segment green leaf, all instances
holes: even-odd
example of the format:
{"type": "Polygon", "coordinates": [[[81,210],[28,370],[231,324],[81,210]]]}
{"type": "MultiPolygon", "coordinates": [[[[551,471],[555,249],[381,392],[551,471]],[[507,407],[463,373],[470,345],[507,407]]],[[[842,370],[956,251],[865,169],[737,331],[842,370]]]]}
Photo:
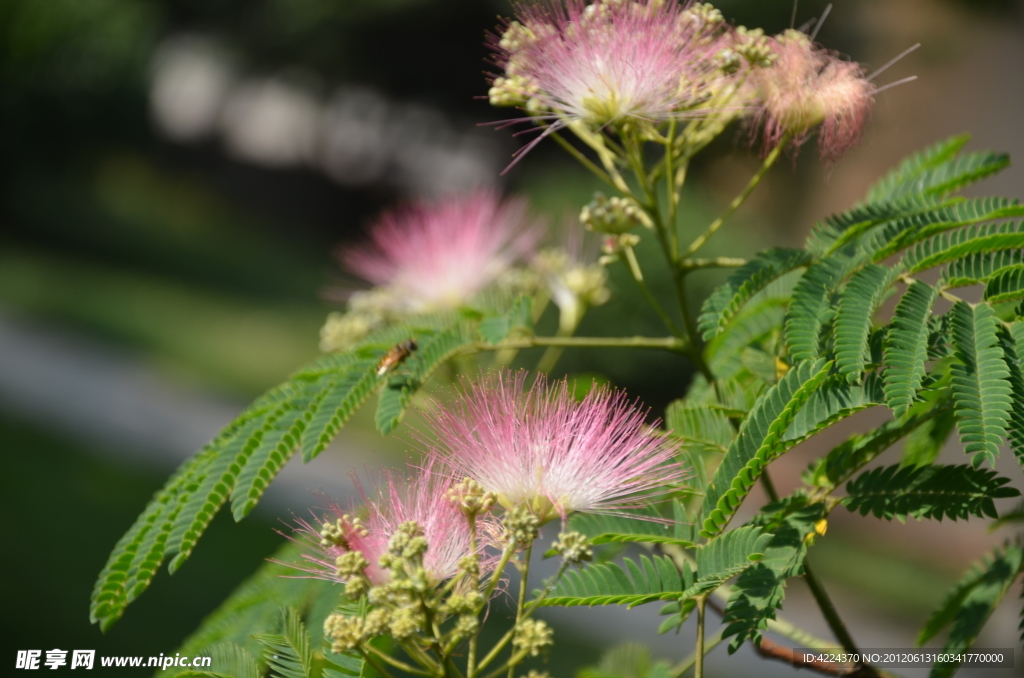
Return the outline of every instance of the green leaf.
{"type": "Polygon", "coordinates": [[[854,473],[905,436],[935,417],[948,415],[951,409],[949,405],[927,407],[923,412],[912,411],[912,415],[902,420],[886,422],[867,434],[856,434],[829,452],[824,459],[820,459],[811,466],[805,475],[805,482],[812,486],[824,488],[833,488],[843,483],[854,473]]]}
{"type": "Polygon", "coordinates": [[[338,585],[310,577],[297,577],[298,569],[284,563],[303,563],[301,545],[288,541],[250,577],[237,587],[233,593],[185,640],[178,650],[182,655],[202,655],[209,646],[226,643],[240,646],[254,656],[260,656],[261,645],[252,638],[256,635],[280,632],[281,626],[281,611],[283,607],[293,608],[306,619],[307,625],[314,631],[313,644],[316,648],[322,644],[322,630],[323,622],[337,598],[338,585]]]}
{"type": "Polygon", "coordinates": [[[697,566],[696,581],[683,592],[683,597],[693,597],[711,592],[730,579],[752,566],[763,558],[766,546],[773,539],[773,535],[764,533],[758,526],[745,526],[724,533],[697,548],[695,555],[697,566]]]}
{"type": "Polygon", "coordinates": [[[821,329],[834,317],[833,296],[837,288],[858,265],[858,259],[840,255],[832,255],[810,266],[795,288],[785,324],[785,338],[793,361],[812,360],[821,356],[821,329]]]}
{"type": "Polygon", "coordinates": [[[1011,324],[1011,328],[1000,327],[998,331],[999,342],[1002,349],[1009,373],[1009,383],[1012,393],[1012,398],[1015,405],[1010,408],[1008,435],[1011,446],[1020,464],[1024,468],[1024,321],[1018,320],[1011,324]]]}
{"type": "Polygon", "coordinates": [[[864,370],[869,354],[868,337],[873,317],[885,294],[902,271],[899,267],[890,268],[883,266],[871,264],[857,272],[850,280],[840,299],[835,325],[836,362],[840,372],[851,382],[859,381],[864,370]]]}
{"type": "Polygon", "coordinates": [[[974,455],[971,462],[977,467],[984,460],[994,463],[1006,431],[1011,405],[1011,389],[1008,379],[1010,374],[998,343],[996,329],[999,322],[989,305],[981,304],[973,308],[963,301],[955,303],[951,312],[953,341],[959,361],[952,365],[953,379],[952,383],[959,431],[966,453],[974,455]]]}
{"type": "Polygon", "coordinates": [[[726,625],[724,637],[732,637],[728,653],[733,654],[746,640],[758,641],[769,620],[775,618],[775,613],[784,598],[786,581],[790,578],[802,574],[807,547],[807,536],[813,533],[815,523],[824,516],[824,504],[818,503],[780,515],[775,512],[779,505],[767,506],[752,522],[773,535],[765,547],[764,557],[746,570],[734,582],[723,620],[726,625]]]}
{"type": "Polygon", "coordinates": [[[908,289],[896,308],[885,349],[885,397],[887,405],[892,409],[896,417],[902,417],[914,401],[926,372],[925,363],[928,357],[928,319],[931,315],[931,309],[938,295],[938,290],[922,282],[916,280],[908,289]]]}
{"type": "Polygon", "coordinates": [[[986,177],[996,173],[1009,166],[1011,160],[1007,154],[989,151],[966,154],[950,159],[921,173],[914,181],[904,185],[895,193],[909,195],[918,194],[945,195],[959,190],[986,177]]]}
{"type": "MultiPolygon", "coordinates": [[[[1024,550],[1019,544],[1007,543],[986,555],[980,562],[972,566],[964,576],[947,595],[945,600],[926,623],[918,638],[918,644],[922,645],[948,625],[952,626],[942,653],[958,654],[969,651],[985,623],[1005,596],[1024,564],[1024,550]]],[[[935,663],[930,674],[931,678],[948,678],[959,668],[960,662],[935,663]]]]}
{"type": "Polygon", "coordinates": [[[832,363],[804,362],[792,369],[760,399],[744,423],[739,435],[730,447],[706,492],[702,507],[703,523],[701,535],[711,538],[723,530],[768,463],[792,447],[794,442],[785,440],[784,435],[797,413],[815,390],[827,377],[832,363]]]}
{"type": "Polygon", "coordinates": [[[905,443],[901,462],[901,466],[926,466],[935,462],[956,425],[955,417],[947,416],[943,417],[934,417],[910,433],[905,443]]]}
{"type": "Polygon", "coordinates": [[[380,394],[376,414],[376,425],[381,434],[388,434],[398,426],[413,395],[444,362],[474,343],[472,327],[465,323],[458,323],[451,327],[439,330],[422,329],[418,331],[416,339],[419,348],[396,371],[380,394]]]}
{"type": "Polygon", "coordinates": [[[784,297],[769,297],[760,302],[749,304],[712,340],[705,346],[705,355],[709,365],[718,380],[727,380],[735,378],[744,368],[743,354],[749,347],[773,343],[784,322],[791,292],[784,297]]]}
{"type": "Polygon", "coordinates": [[[522,296],[515,300],[508,312],[498,315],[490,315],[484,318],[480,324],[479,329],[480,336],[487,342],[491,344],[498,344],[506,339],[516,330],[523,329],[528,330],[532,329],[532,297],[522,296]]]}
{"type": "Polygon", "coordinates": [[[898,220],[929,212],[956,201],[932,196],[915,195],[901,197],[885,202],[861,204],[841,214],[829,216],[824,222],[815,225],[807,242],[807,249],[819,255],[830,255],[838,252],[865,234],[880,226],[898,220]]]}
{"type": "Polygon", "coordinates": [[[991,304],[1004,303],[1024,298],[1024,265],[1016,265],[1002,269],[994,274],[988,282],[984,291],[984,298],[991,304]]]}
{"type": "Polygon", "coordinates": [[[891,520],[895,518],[904,523],[907,516],[917,519],[965,519],[970,516],[998,518],[993,499],[1019,496],[1020,492],[1014,488],[1004,486],[1010,481],[987,469],[976,469],[966,465],[959,466],[935,465],[916,467],[896,466],[876,468],[863,474],[846,485],[848,495],[842,502],[850,511],[891,520]]]}
{"type": "Polygon", "coordinates": [[[799,411],[786,431],[784,440],[795,445],[816,435],[830,426],[854,414],[879,404],[882,396],[879,378],[874,374],[869,374],[862,384],[851,384],[840,375],[831,375],[818,387],[799,411]]]}
{"type": "MultiPolygon", "coordinates": [[[[876,262],[882,261],[902,250],[919,243],[906,257],[915,262],[925,262],[919,271],[949,260],[950,251],[970,239],[987,235],[1016,231],[1014,224],[992,224],[976,226],[981,222],[1024,216],[1024,206],[1014,199],[995,197],[950,200],[932,209],[900,219],[873,230],[863,247],[872,253],[872,260],[876,262]],[[965,226],[971,227],[946,236],[932,237],[965,226]]],[[[993,249],[993,243],[986,243],[984,249],[993,249]]]]}
{"type": "Polygon", "coordinates": [[[717,288],[705,302],[698,320],[698,328],[706,341],[719,334],[744,305],[771,282],[796,269],[807,266],[811,263],[811,256],[802,250],[775,248],[761,253],[731,274],[726,282],[717,288]]]}
{"type": "Polygon", "coordinates": [[[295,609],[286,607],[281,610],[283,618],[283,629],[281,634],[257,634],[254,639],[263,646],[263,658],[270,668],[270,677],[275,678],[319,678],[320,673],[319,668],[314,663],[314,658],[306,628],[299,614],[295,609]]]}
{"type": "Polygon", "coordinates": [[[541,602],[541,606],[568,606],[625,605],[632,607],[653,601],[678,599],[683,591],[683,581],[673,562],[668,557],[640,555],[638,565],[634,560],[625,559],[624,564],[630,575],[620,566],[614,563],[607,563],[591,565],[579,570],[570,570],[566,572],[548,597],[541,602]]]}
{"type": "Polygon", "coordinates": [[[665,661],[654,662],[651,655],[651,651],[646,647],[636,643],[625,643],[616,646],[602,654],[599,664],[595,667],[584,667],[577,673],[577,678],[668,678],[670,665],[665,661]]]}
{"type": "Polygon", "coordinates": [[[968,255],[951,263],[943,272],[939,283],[942,288],[949,289],[964,287],[986,282],[996,273],[1007,267],[1024,263],[1024,250],[1018,249],[1002,249],[989,252],[984,252],[968,255]]]}
{"type": "Polygon", "coordinates": [[[591,544],[597,545],[608,543],[652,543],[675,544],[689,548],[693,545],[689,541],[676,538],[672,525],[652,511],[637,511],[622,515],[576,513],[569,520],[570,529],[581,533],[589,538],[591,544]],[[627,517],[635,514],[638,518],[627,517]]]}
{"type": "Polygon", "coordinates": [[[900,165],[874,184],[868,193],[868,202],[875,203],[887,200],[903,190],[904,186],[911,185],[925,172],[955,157],[963,147],[970,139],[970,134],[961,134],[941,141],[903,160],[900,165]]]}
{"type": "Polygon", "coordinates": [[[685,400],[677,400],[670,404],[666,410],[666,426],[673,435],[683,438],[688,443],[698,443],[702,445],[719,449],[724,452],[735,438],[735,432],[727,414],[728,411],[719,406],[705,405],[691,405],[685,400]]]}
{"type": "MultiPolygon", "coordinates": [[[[915,273],[975,255],[1010,249],[1016,249],[1024,246],[1024,235],[1020,223],[1006,222],[1004,223],[974,225],[958,230],[941,234],[919,243],[904,256],[903,263],[909,273],[915,273]]],[[[1014,210],[1024,209],[1021,205],[1013,205],[1014,210]]],[[[1009,208],[1003,208],[1003,212],[1008,212],[1009,208]]]]}
{"type": "Polygon", "coordinates": [[[211,670],[186,670],[175,674],[180,678],[261,678],[262,672],[256,658],[242,647],[231,644],[214,645],[205,652],[211,657],[211,670]]]}

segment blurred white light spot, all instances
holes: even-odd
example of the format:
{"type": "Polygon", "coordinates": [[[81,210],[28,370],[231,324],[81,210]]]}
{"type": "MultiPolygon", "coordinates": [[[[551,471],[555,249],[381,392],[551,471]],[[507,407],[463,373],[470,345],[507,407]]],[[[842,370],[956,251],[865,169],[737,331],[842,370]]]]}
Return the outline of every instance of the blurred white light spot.
{"type": "Polygon", "coordinates": [[[211,135],[214,131],[226,93],[234,77],[230,58],[211,39],[186,34],[164,42],[157,51],[154,59],[150,97],[151,113],[158,128],[168,137],[179,142],[199,141],[211,135]]]}
{"type": "Polygon", "coordinates": [[[278,80],[244,82],[232,90],[224,107],[220,123],[225,145],[229,153],[243,160],[263,165],[280,167],[300,164],[313,158],[319,130],[320,107],[313,97],[297,87],[278,80]]]}

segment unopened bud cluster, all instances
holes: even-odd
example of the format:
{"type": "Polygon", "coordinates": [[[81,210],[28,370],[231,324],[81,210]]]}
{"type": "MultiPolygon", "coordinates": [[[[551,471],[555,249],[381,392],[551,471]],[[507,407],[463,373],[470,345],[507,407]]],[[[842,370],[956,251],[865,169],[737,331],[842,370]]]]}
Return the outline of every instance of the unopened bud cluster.
{"type": "Polygon", "coordinates": [[[455,485],[448,491],[448,497],[465,515],[471,519],[478,515],[489,512],[498,500],[494,492],[486,492],[481,484],[471,478],[467,477],[455,485]]]}
{"type": "Polygon", "coordinates": [[[506,513],[503,522],[505,542],[517,549],[524,548],[532,543],[537,537],[540,524],[540,519],[526,505],[520,505],[511,509],[506,513]]]}
{"type": "Polygon", "coordinates": [[[579,532],[564,532],[559,534],[558,539],[552,545],[552,549],[562,556],[563,560],[569,564],[578,565],[583,562],[590,561],[593,556],[592,548],[589,546],[587,537],[579,532]]]}
{"type": "Polygon", "coordinates": [[[536,656],[553,643],[553,631],[543,620],[524,619],[516,627],[512,643],[517,650],[530,656],[536,656]]]}
{"type": "Polygon", "coordinates": [[[650,227],[650,222],[647,216],[633,198],[615,196],[608,198],[600,193],[596,193],[592,201],[581,209],[579,220],[590,230],[601,233],[614,234],[620,234],[625,233],[642,224],[650,227]]]}

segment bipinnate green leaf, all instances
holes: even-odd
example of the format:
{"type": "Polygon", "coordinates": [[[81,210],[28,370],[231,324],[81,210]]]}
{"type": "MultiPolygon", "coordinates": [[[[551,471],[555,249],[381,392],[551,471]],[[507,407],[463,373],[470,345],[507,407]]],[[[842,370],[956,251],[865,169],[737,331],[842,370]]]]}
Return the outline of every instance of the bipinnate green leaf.
{"type": "Polygon", "coordinates": [[[391,432],[399,425],[412,397],[422,384],[426,383],[435,370],[474,341],[472,327],[465,323],[456,323],[452,327],[430,332],[421,332],[422,336],[417,338],[418,348],[394,373],[380,393],[375,418],[376,426],[381,433],[386,435],[391,432]]]}
{"type": "Polygon", "coordinates": [[[986,303],[973,307],[961,301],[954,304],[951,313],[952,338],[958,360],[952,366],[953,379],[952,383],[961,440],[965,447],[965,453],[973,455],[972,462],[976,467],[986,460],[993,464],[1006,433],[1011,405],[1011,387],[1008,379],[1010,375],[997,339],[998,318],[986,303]]]}
{"type": "Polygon", "coordinates": [[[274,678],[318,678],[320,672],[314,664],[314,659],[309,637],[299,614],[294,608],[285,607],[280,611],[283,619],[282,632],[278,634],[257,634],[254,639],[263,646],[263,657],[270,669],[270,675],[274,678]]]}
{"type": "Polygon", "coordinates": [[[955,157],[970,139],[970,134],[964,133],[941,141],[904,159],[899,166],[892,170],[871,187],[867,199],[869,203],[876,203],[888,200],[904,190],[904,186],[911,185],[924,173],[955,157]]]}
{"type": "Polygon", "coordinates": [[[741,428],[739,435],[729,448],[706,491],[702,507],[703,522],[701,535],[710,538],[723,531],[766,465],[793,446],[796,442],[785,440],[784,434],[799,410],[828,376],[832,362],[808,361],[795,366],[774,386],[760,398],[741,428]]]}
{"type": "Polygon", "coordinates": [[[1010,409],[1010,416],[1008,430],[1008,435],[1011,446],[1020,464],[1024,468],[1024,320],[1016,320],[1009,328],[1003,327],[998,328],[999,342],[1003,352],[1009,374],[1009,383],[1014,404],[1010,409]]]}
{"type": "Polygon", "coordinates": [[[1024,264],[1007,267],[996,272],[987,283],[984,292],[984,298],[991,304],[1005,303],[1024,299],[1024,264]]]}
{"type": "Polygon", "coordinates": [[[532,297],[522,296],[515,301],[507,312],[500,314],[486,316],[479,325],[479,335],[487,342],[491,344],[497,344],[505,340],[516,330],[532,330],[532,297]]]}
{"type": "Polygon", "coordinates": [[[675,436],[683,438],[688,444],[695,443],[725,451],[736,435],[729,418],[730,411],[720,406],[697,404],[690,404],[687,400],[683,399],[672,402],[666,410],[665,424],[667,429],[675,436]]]}
{"type": "Polygon", "coordinates": [[[807,537],[814,532],[814,525],[824,516],[824,504],[817,503],[807,506],[774,504],[764,508],[751,522],[773,536],[764,546],[764,555],[760,560],[742,572],[732,585],[732,591],[726,607],[723,621],[726,625],[723,637],[730,638],[729,653],[733,653],[747,640],[758,641],[762,630],[767,627],[768,621],[773,618],[785,595],[785,587],[787,579],[802,574],[808,543],[807,537]]]}
{"type": "Polygon", "coordinates": [[[891,520],[895,518],[904,523],[908,516],[918,519],[965,519],[971,516],[999,518],[993,500],[1021,495],[1019,491],[1006,485],[1010,480],[997,475],[995,471],[974,468],[968,465],[934,465],[915,467],[897,465],[872,469],[847,484],[848,495],[842,502],[850,511],[891,520]]]}
{"type": "MultiPolygon", "coordinates": [[[[1005,596],[1024,565],[1024,549],[1018,544],[1010,542],[996,548],[968,570],[964,577],[956,584],[936,611],[931,616],[918,636],[918,644],[922,645],[946,627],[952,626],[942,653],[956,655],[969,650],[992,613],[1005,596]]],[[[947,678],[953,675],[960,666],[960,662],[935,663],[930,674],[930,678],[947,678]]]]}
{"type": "Polygon", "coordinates": [[[698,320],[698,327],[705,340],[711,339],[721,332],[730,321],[747,302],[770,283],[789,272],[809,265],[813,259],[809,254],[801,250],[782,248],[774,248],[761,253],[731,274],[727,281],[713,292],[705,302],[698,320]]]}
{"type": "MultiPolygon", "coordinates": [[[[917,244],[904,255],[903,262],[909,273],[915,273],[946,264],[954,264],[969,257],[1000,251],[1018,249],[1024,245],[1024,233],[1019,222],[985,223],[972,223],[966,217],[962,223],[970,223],[967,227],[936,235],[917,244]]],[[[980,221],[993,218],[1024,213],[1024,206],[1000,198],[1000,206],[992,206],[991,211],[985,212],[983,207],[979,207],[981,214],[972,214],[980,221]]],[[[957,204],[956,208],[962,211],[974,202],[957,204]]],[[[987,201],[996,199],[983,199],[987,201]]]]}
{"type": "Polygon", "coordinates": [[[321,646],[323,621],[336,605],[337,599],[331,590],[337,588],[333,583],[309,577],[297,577],[298,570],[287,563],[302,564],[302,546],[289,540],[252,575],[237,587],[226,600],[196,628],[177,650],[184,655],[202,655],[210,646],[227,643],[242,647],[254,657],[261,656],[262,646],[254,639],[255,635],[276,633],[281,630],[281,608],[293,608],[299,613],[312,633],[313,647],[321,646]]]}
{"type": "Polygon", "coordinates": [[[885,353],[885,397],[887,405],[892,409],[896,417],[902,417],[914,401],[926,372],[928,340],[928,319],[938,294],[936,288],[916,280],[907,290],[897,306],[887,339],[885,353]]]}
{"type": "Polygon", "coordinates": [[[1024,263],[1024,250],[1016,248],[975,253],[953,261],[943,272],[939,285],[945,289],[951,289],[970,286],[981,283],[985,283],[1004,268],[1024,263]]]}
{"type": "Polygon", "coordinates": [[[870,354],[868,341],[868,337],[874,315],[882,301],[885,293],[891,286],[902,270],[897,267],[887,267],[875,264],[870,264],[852,276],[841,297],[835,323],[835,340],[836,360],[839,371],[851,382],[859,381],[870,354]]]}
{"type": "Polygon", "coordinates": [[[261,678],[263,673],[257,659],[245,649],[237,645],[231,644],[220,644],[208,648],[206,653],[211,659],[211,670],[197,670],[189,669],[176,674],[180,678],[261,678]]]}
{"type": "Polygon", "coordinates": [[[840,284],[851,274],[858,264],[858,258],[837,254],[816,262],[809,267],[795,287],[785,323],[785,338],[793,361],[812,360],[822,356],[821,346],[822,330],[835,316],[833,297],[840,284]]]}
{"type": "Polygon", "coordinates": [[[638,563],[629,557],[623,561],[625,568],[615,563],[605,563],[590,565],[578,570],[567,570],[548,597],[541,602],[541,606],[567,606],[625,605],[631,607],[654,601],[679,599],[684,589],[684,581],[672,561],[668,557],[640,555],[638,563]]]}
{"type": "MultiPolygon", "coordinates": [[[[219,436],[180,468],[156,495],[112,552],[94,587],[89,617],[106,630],[147,587],[165,558],[172,557],[169,568],[172,573],[186,560],[217,511],[230,499],[234,518],[240,521],[252,510],[273,478],[298,449],[307,462],[324,449],[341,427],[370,396],[389,381],[376,373],[381,357],[397,342],[414,334],[422,345],[418,355],[397,368],[421,384],[440,363],[475,340],[475,326],[457,319],[410,328],[393,327],[371,342],[345,353],[324,357],[290,376],[289,380],[265,394],[227,426],[219,436]]],[[[386,425],[397,425],[411,392],[402,390],[394,407],[385,399],[386,425]]]]}
{"type": "Polygon", "coordinates": [[[752,566],[763,558],[766,546],[774,536],[766,533],[760,528],[755,526],[744,526],[724,533],[697,548],[695,554],[697,569],[695,582],[681,595],[687,598],[709,593],[724,583],[752,566]]]}
{"type": "Polygon", "coordinates": [[[580,669],[576,678],[671,678],[670,663],[663,661],[655,662],[652,658],[650,649],[637,643],[623,643],[612,648],[603,653],[597,666],[590,666],[580,669]]]}
{"type": "Polygon", "coordinates": [[[693,546],[692,542],[675,537],[674,526],[653,511],[639,510],[616,515],[581,513],[574,513],[569,520],[569,529],[579,532],[589,538],[590,543],[596,545],[610,543],[649,543],[674,544],[688,548],[693,546]]]}

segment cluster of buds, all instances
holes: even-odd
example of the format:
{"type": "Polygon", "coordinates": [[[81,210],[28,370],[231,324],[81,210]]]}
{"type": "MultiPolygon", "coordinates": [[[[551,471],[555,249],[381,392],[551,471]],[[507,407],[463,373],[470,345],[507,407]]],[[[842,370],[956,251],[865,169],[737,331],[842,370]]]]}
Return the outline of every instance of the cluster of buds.
{"type": "Polygon", "coordinates": [[[527,547],[537,538],[541,521],[532,509],[524,505],[517,505],[506,512],[502,523],[504,530],[504,541],[513,548],[517,550],[527,547]]]}
{"type": "Polygon", "coordinates": [[[552,548],[556,553],[560,554],[566,563],[572,565],[577,565],[591,560],[593,556],[593,551],[589,544],[586,536],[578,532],[573,531],[560,533],[557,540],[552,544],[552,548]]]}
{"type": "Polygon", "coordinates": [[[610,298],[611,293],[607,286],[607,271],[599,261],[592,261],[584,254],[582,244],[579,239],[569,241],[564,247],[549,248],[540,252],[532,261],[532,267],[546,284],[552,299],[561,312],[560,327],[567,331],[574,330],[588,307],[604,305],[610,298]]]}
{"type": "Polygon", "coordinates": [[[654,227],[649,217],[633,198],[614,196],[608,199],[603,193],[597,192],[591,201],[582,208],[579,217],[580,222],[584,224],[588,230],[596,232],[617,235],[630,231],[638,225],[643,225],[649,228],[654,227]]]}
{"type": "Polygon", "coordinates": [[[469,477],[465,477],[462,481],[452,486],[448,493],[449,500],[458,507],[466,517],[473,521],[478,515],[490,512],[497,500],[496,494],[492,492],[486,492],[478,482],[469,477]]]}
{"type": "Polygon", "coordinates": [[[517,624],[512,642],[514,648],[524,655],[535,656],[553,643],[553,631],[543,620],[525,619],[517,624]]]}
{"type": "Polygon", "coordinates": [[[735,30],[733,50],[747,61],[751,66],[759,68],[769,68],[777,58],[771,47],[768,39],[761,28],[751,29],[741,26],[735,30]]]}
{"type": "Polygon", "coordinates": [[[372,290],[355,292],[350,296],[346,312],[330,312],[320,331],[320,351],[327,353],[347,350],[366,337],[369,333],[382,328],[402,317],[399,305],[390,291],[382,288],[377,288],[372,290]]]}
{"type": "Polygon", "coordinates": [[[337,546],[347,550],[350,546],[350,535],[365,537],[368,532],[366,526],[361,518],[346,513],[333,522],[326,522],[321,526],[320,535],[320,545],[324,547],[337,546]]]}

